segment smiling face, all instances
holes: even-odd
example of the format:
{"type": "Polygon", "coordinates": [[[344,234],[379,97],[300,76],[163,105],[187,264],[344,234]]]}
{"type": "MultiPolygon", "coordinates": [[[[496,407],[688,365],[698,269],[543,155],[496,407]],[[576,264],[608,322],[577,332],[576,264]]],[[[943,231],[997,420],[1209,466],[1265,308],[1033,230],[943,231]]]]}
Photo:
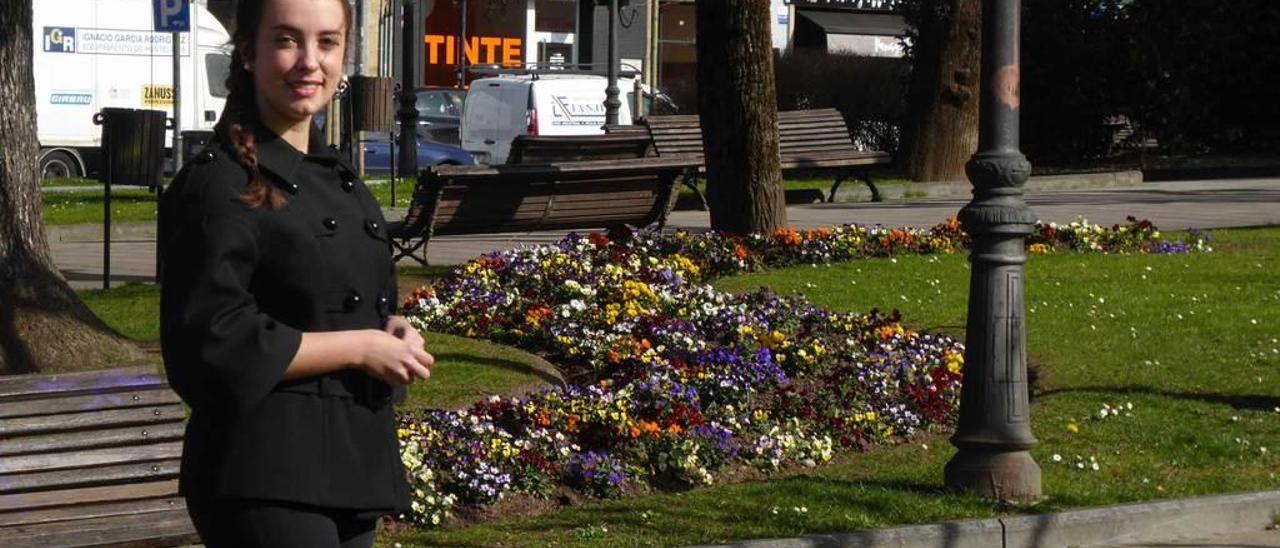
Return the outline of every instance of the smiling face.
{"type": "Polygon", "coordinates": [[[258,111],[264,122],[278,132],[282,129],[310,123],[311,116],[327,106],[342,79],[348,22],[343,0],[267,0],[262,13],[262,18],[251,47],[246,49],[252,53],[247,64],[253,75],[258,111]]]}

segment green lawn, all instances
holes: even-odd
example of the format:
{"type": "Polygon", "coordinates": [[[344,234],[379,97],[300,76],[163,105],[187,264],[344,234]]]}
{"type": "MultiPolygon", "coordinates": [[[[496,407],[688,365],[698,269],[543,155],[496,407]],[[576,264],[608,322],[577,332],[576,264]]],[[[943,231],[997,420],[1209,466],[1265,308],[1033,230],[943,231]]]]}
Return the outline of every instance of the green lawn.
{"type": "MultiPolygon", "coordinates": [[[[1275,451],[1280,451],[1280,281],[1272,274],[1280,264],[1280,229],[1215,231],[1213,254],[1173,256],[1033,255],[1027,267],[1028,354],[1041,376],[1033,409],[1033,428],[1041,443],[1032,452],[1043,469],[1045,502],[1027,511],[1044,512],[1075,507],[1280,487],[1275,451]],[[1102,418],[1104,405],[1120,411],[1102,418]]],[[[953,451],[943,435],[933,434],[904,445],[863,454],[844,455],[831,465],[793,472],[779,478],[580,505],[541,516],[508,518],[457,529],[384,535],[382,544],[482,546],[495,545],[673,545],[808,534],[996,515],[1005,510],[978,499],[942,492],[942,467],[953,451]]],[[[912,327],[963,334],[969,264],[963,255],[870,260],[827,267],[798,267],[721,280],[719,288],[738,291],[765,285],[781,292],[802,292],[823,306],[844,310],[899,308],[912,327]]]]}
{"type": "MultiPolygon", "coordinates": [[[[1214,231],[1214,253],[1173,256],[1032,255],[1027,267],[1028,357],[1039,377],[1033,409],[1033,430],[1041,442],[1032,452],[1043,469],[1045,502],[1028,511],[1041,512],[1122,502],[1280,488],[1280,327],[1280,228],[1214,231]]],[[[897,447],[840,456],[832,464],[759,479],[680,492],[643,495],[621,500],[584,503],[543,515],[508,517],[441,531],[410,530],[381,536],[380,545],[674,545],[808,534],[996,515],[1006,511],[982,500],[942,492],[942,466],[954,451],[940,432],[897,447]]],[[[963,335],[969,269],[965,255],[867,260],[826,267],[796,267],[725,279],[716,284],[724,290],[741,290],[763,286],[805,294],[819,304],[839,310],[900,309],[911,327],[963,335]]],[[[480,392],[506,392],[551,379],[529,355],[484,343],[431,335],[431,348],[441,360],[431,393],[416,387],[412,405],[460,406],[480,392]]],[[[130,287],[82,294],[97,312],[132,337],[154,340],[154,311],[154,289],[130,287]]],[[[440,269],[401,271],[405,283],[429,279],[440,269]]],[[[500,508],[519,515],[525,502],[516,500],[500,508]]]]}
{"type": "MultiPolygon", "coordinates": [[[[486,394],[518,394],[536,386],[561,383],[559,375],[550,364],[537,357],[510,347],[438,333],[426,333],[427,347],[437,360],[431,381],[411,386],[406,408],[449,408],[464,407],[486,394]]],[[[132,284],[106,290],[82,290],[79,295],[100,318],[126,336],[148,347],[158,347],[159,331],[159,286],[132,284]]],[[[422,269],[413,269],[403,275],[409,279],[423,279],[427,276],[422,269]]]]}

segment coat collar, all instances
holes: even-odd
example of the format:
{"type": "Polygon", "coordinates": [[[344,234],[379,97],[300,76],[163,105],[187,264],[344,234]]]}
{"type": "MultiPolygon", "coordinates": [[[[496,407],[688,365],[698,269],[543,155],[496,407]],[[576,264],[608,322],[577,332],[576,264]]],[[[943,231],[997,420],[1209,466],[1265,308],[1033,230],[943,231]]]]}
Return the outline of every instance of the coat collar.
{"type": "MultiPolygon", "coordinates": [[[[260,167],[272,173],[277,185],[292,192],[297,192],[297,186],[294,180],[298,167],[306,160],[313,160],[328,166],[337,166],[344,180],[353,181],[358,177],[358,171],[340,154],[333,148],[324,145],[324,135],[320,128],[313,125],[309,139],[309,149],[305,155],[267,128],[261,127],[255,131],[256,143],[255,149],[260,167]]],[[[215,133],[222,135],[229,148],[228,128],[229,122],[225,115],[215,126],[215,133]]]]}
{"type": "Polygon", "coordinates": [[[333,148],[323,144],[324,134],[313,126],[309,139],[309,149],[305,155],[270,130],[263,127],[258,133],[257,155],[260,166],[276,175],[284,183],[296,183],[295,176],[298,168],[305,160],[314,161],[326,166],[337,166],[344,180],[354,180],[357,174],[356,169],[333,148]]]}

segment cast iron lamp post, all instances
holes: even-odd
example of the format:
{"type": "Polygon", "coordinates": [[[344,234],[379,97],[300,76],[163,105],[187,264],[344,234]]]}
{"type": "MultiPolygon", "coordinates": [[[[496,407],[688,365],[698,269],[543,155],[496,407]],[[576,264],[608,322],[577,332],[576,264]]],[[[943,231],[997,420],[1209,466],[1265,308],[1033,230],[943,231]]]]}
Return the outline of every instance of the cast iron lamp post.
{"type": "Polygon", "coordinates": [[[402,3],[402,45],[402,64],[400,89],[397,95],[398,104],[397,117],[400,123],[400,132],[399,139],[400,155],[398,169],[400,176],[406,180],[417,175],[416,140],[416,131],[419,115],[416,105],[414,58],[414,48],[418,46],[420,37],[416,36],[413,15],[412,0],[407,0],[402,3]]]}
{"type": "Polygon", "coordinates": [[[608,59],[606,97],[604,104],[606,110],[605,115],[605,127],[617,126],[619,122],[619,110],[621,103],[619,96],[619,89],[617,84],[619,63],[617,49],[617,21],[619,0],[609,0],[608,9],[608,47],[607,55],[608,59]]]}
{"type": "Polygon", "coordinates": [[[1031,502],[1041,498],[1041,470],[1027,451],[1037,443],[1031,432],[1025,357],[1024,266],[1026,259],[1025,242],[1037,218],[1023,199],[1023,188],[1032,168],[1019,149],[1019,0],[983,0],[982,68],[979,148],[965,168],[973,187],[973,200],[960,211],[960,220],[973,241],[970,259],[972,265],[966,338],[966,355],[958,428],[951,440],[959,451],[944,468],[947,486],[1003,501],[1031,502]]]}

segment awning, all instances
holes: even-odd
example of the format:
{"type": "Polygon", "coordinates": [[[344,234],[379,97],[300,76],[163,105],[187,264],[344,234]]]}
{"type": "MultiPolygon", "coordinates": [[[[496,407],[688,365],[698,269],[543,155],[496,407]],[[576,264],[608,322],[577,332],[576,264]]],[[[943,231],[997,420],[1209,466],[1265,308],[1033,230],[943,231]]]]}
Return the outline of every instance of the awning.
{"type": "Polygon", "coordinates": [[[807,19],[822,28],[829,34],[873,35],[894,37],[903,35],[907,27],[905,21],[901,16],[892,14],[802,9],[796,9],[797,15],[807,19]]]}
{"type": "Polygon", "coordinates": [[[863,56],[896,58],[904,56],[899,37],[905,34],[906,25],[903,17],[893,14],[797,9],[797,18],[805,21],[797,27],[796,44],[805,44],[809,47],[824,47],[830,53],[840,52],[863,56]],[[801,33],[808,38],[800,39],[801,33]]]}

